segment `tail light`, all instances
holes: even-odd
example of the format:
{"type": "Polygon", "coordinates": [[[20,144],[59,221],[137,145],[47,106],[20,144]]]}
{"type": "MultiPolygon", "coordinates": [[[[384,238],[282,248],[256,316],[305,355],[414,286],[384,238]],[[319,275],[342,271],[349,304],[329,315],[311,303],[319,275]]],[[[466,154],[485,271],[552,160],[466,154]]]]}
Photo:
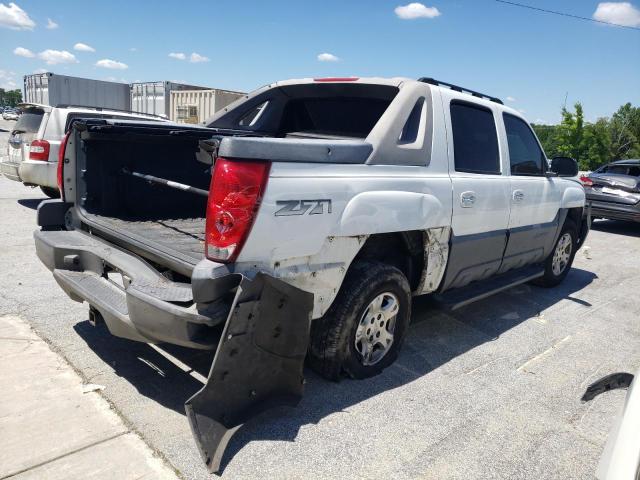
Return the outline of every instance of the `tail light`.
{"type": "Polygon", "coordinates": [[[251,229],[267,183],[270,166],[270,162],[234,161],[220,157],[216,160],[210,187],[207,209],[206,226],[206,257],[212,260],[223,262],[233,262],[238,255],[251,229]]]}
{"type": "Polygon", "coordinates": [[[69,138],[71,131],[67,132],[60,145],[58,154],[57,175],[57,185],[62,199],[64,202],[64,160],[67,142],[69,138]]]}
{"type": "Polygon", "coordinates": [[[583,186],[591,187],[593,185],[593,181],[587,176],[586,175],[582,175],[579,179],[583,186]]]}
{"type": "Polygon", "coordinates": [[[48,161],[49,156],[50,146],[49,142],[45,140],[33,140],[30,145],[29,152],[29,159],[32,160],[44,161],[48,161]]]}

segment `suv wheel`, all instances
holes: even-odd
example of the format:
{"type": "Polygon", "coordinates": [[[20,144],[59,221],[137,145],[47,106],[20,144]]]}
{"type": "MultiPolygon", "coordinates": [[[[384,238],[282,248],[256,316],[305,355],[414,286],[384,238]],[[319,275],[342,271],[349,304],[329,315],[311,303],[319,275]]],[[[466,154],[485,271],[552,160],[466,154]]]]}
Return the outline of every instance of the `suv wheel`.
{"type": "Polygon", "coordinates": [[[571,268],[577,249],[577,228],[571,220],[567,220],[562,229],[553,250],[545,261],[544,265],[545,271],[544,275],[534,283],[546,287],[552,287],[557,285],[563,281],[571,268]]]}
{"type": "Polygon", "coordinates": [[[329,310],[323,317],[312,322],[309,358],[312,368],[321,375],[332,380],[338,380],[343,373],[354,378],[366,378],[376,375],[395,361],[407,331],[411,310],[411,296],[409,284],[404,274],[398,269],[389,265],[372,261],[356,261],[350,269],[337,296],[329,310]]]}

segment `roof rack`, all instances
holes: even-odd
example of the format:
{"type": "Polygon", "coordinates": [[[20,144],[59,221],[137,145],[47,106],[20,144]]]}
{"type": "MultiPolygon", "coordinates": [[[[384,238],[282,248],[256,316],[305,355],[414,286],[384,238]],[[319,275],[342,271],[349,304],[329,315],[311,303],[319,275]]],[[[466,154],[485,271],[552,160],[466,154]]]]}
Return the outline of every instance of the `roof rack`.
{"type": "Polygon", "coordinates": [[[113,108],[109,107],[101,107],[81,105],[71,104],[58,104],[55,108],[80,108],[99,111],[107,110],[110,111],[125,113],[136,115],[141,115],[166,119],[166,117],[159,115],[141,112],[137,112],[129,110],[113,108]]]}
{"type": "Polygon", "coordinates": [[[437,80],[432,78],[426,77],[422,77],[418,79],[418,81],[426,83],[433,85],[449,87],[452,90],[463,93],[467,93],[479,98],[483,98],[494,102],[503,105],[503,102],[499,98],[488,95],[472,90],[449,83],[437,80]]]}

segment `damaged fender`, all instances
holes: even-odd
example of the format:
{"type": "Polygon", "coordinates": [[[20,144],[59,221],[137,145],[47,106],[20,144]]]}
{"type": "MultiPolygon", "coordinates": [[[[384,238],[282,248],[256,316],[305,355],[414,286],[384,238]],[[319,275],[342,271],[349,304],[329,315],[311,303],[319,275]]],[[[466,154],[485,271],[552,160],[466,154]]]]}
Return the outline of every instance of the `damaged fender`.
{"type": "Polygon", "coordinates": [[[203,388],[184,404],[193,434],[201,454],[210,472],[217,472],[227,445],[233,434],[249,419],[267,409],[281,405],[296,406],[302,397],[304,387],[303,366],[308,346],[311,316],[314,295],[259,272],[252,280],[242,276],[206,382],[203,388]]]}

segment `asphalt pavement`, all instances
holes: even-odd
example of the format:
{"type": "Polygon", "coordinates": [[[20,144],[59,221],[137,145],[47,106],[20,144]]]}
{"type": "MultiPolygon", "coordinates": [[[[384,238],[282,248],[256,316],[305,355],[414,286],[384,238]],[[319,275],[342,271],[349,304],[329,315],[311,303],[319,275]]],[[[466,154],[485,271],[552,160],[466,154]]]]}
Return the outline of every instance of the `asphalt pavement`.
{"type": "MultiPolygon", "coordinates": [[[[307,369],[306,394],[299,407],[274,409],[247,423],[233,438],[223,461],[222,478],[265,479],[419,478],[424,479],[578,479],[593,478],[608,432],[624,402],[625,391],[608,392],[585,404],[579,400],[588,385],[603,375],[619,371],[636,372],[640,366],[640,225],[598,220],[563,285],[549,290],[525,284],[449,314],[438,310],[427,298],[416,298],[411,328],[399,360],[380,376],[364,381],[327,382],[307,369]]],[[[208,371],[212,355],[171,346],[162,347],[182,363],[176,364],[149,346],[112,337],[103,327],[90,327],[87,306],[68,299],[35,255],[32,237],[37,206],[45,197],[38,191],[1,178],[0,191],[0,315],[15,315],[25,320],[88,382],[106,386],[101,392],[133,432],[137,432],[155,452],[186,479],[213,478],[205,470],[191,436],[182,403],[202,386],[198,379],[208,371]]]]}

